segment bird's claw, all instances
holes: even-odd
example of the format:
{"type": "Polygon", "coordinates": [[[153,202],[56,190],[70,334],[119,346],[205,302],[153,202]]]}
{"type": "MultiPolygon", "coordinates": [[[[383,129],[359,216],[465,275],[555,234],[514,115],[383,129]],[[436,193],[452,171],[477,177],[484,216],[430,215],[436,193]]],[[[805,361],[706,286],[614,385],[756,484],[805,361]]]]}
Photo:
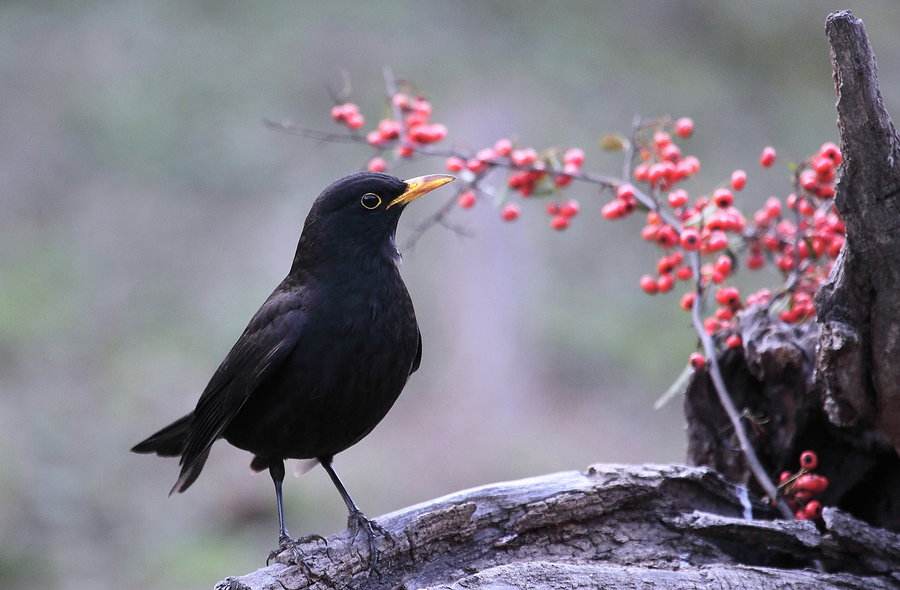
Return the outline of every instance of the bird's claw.
{"type": "Polygon", "coordinates": [[[369,576],[373,573],[378,573],[377,567],[379,559],[379,554],[376,548],[375,537],[379,534],[394,544],[394,538],[390,533],[375,521],[369,519],[360,511],[352,511],[348,517],[348,529],[353,533],[350,542],[353,545],[361,529],[366,535],[369,557],[369,576]]]}
{"type": "Polygon", "coordinates": [[[324,544],[327,552],[328,547],[328,543],[326,539],[320,535],[313,534],[295,539],[286,534],[282,534],[279,538],[279,547],[270,552],[266,561],[266,566],[274,558],[286,551],[290,552],[291,558],[291,563],[299,565],[301,564],[305,565],[305,561],[306,556],[299,548],[301,545],[315,541],[324,544]]]}

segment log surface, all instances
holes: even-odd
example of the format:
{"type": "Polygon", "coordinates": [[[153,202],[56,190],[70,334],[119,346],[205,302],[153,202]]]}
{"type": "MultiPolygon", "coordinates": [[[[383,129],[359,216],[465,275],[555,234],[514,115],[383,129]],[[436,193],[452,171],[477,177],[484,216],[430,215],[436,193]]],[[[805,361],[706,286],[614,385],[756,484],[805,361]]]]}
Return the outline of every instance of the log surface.
{"type": "Polygon", "coordinates": [[[750,500],[745,491],[707,468],[666,465],[621,465],[595,464],[583,472],[566,472],[469,489],[377,518],[393,539],[378,538],[379,574],[368,575],[368,553],[363,541],[351,545],[349,531],[330,537],[327,546],[312,541],[279,555],[276,563],[246,575],[222,580],[216,590],[258,590],[362,588],[380,589],[397,588],[696,588],[900,588],[900,540],[896,534],[872,527],[834,509],[826,509],[826,529],[821,531],[810,521],[770,521],[771,509],[750,500]]]}

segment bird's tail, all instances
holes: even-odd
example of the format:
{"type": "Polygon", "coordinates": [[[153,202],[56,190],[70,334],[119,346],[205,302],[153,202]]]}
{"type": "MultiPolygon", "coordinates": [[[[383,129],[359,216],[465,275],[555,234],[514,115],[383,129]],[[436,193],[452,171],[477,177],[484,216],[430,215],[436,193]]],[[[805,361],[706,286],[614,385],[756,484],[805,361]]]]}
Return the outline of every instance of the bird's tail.
{"type": "Polygon", "coordinates": [[[155,453],[160,456],[178,456],[182,454],[193,420],[193,412],[181,418],[157,432],[133,447],[131,451],[137,453],[155,453]]]}

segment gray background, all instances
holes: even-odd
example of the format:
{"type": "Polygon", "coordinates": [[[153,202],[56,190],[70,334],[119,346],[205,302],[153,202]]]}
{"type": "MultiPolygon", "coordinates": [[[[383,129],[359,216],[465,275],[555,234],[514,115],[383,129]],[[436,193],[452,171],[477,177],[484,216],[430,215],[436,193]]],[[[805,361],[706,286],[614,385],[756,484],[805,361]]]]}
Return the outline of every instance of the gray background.
{"type": "MultiPolygon", "coordinates": [[[[837,2],[668,2],[578,3],[444,2],[421,0],[395,3],[201,2],[4,2],[0,8],[0,572],[2,588],[205,588],[221,577],[259,567],[275,539],[274,501],[269,477],[248,473],[249,454],[217,444],[202,478],[184,495],[167,499],[177,462],[130,455],[131,444],[188,410],[249,317],[287,270],[308,205],[325,184],[365,163],[366,148],[321,144],[265,130],[261,117],[290,117],[329,131],[327,84],[339,84],[341,68],[352,76],[356,98],[371,121],[382,114],[381,66],[389,64],[433,98],[436,119],[450,126],[450,141],[476,149],[506,134],[540,147],[556,144],[585,146],[589,169],[616,173],[619,159],[599,152],[596,141],[603,132],[625,130],[633,113],[692,115],[698,128],[687,149],[704,160],[696,191],[715,185],[738,166],[751,172],[748,188],[737,201],[748,208],[788,189],[786,163],[835,138],[832,83],[822,20],[837,2]],[[781,166],[763,174],[755,161],[767,143],[778,146],[781,166]]],[[[566,234],[549,231],[541,203],[526,203],[520,223],[504,224],[488,204],[456,215],[476,235],[468,240],[436,228],[405,259],[403,271],[415,300],[425,341],[424,361],[391,414],[363,443],[339,456],[336,465],[364,509],[374,515],[474,484],[584,466],[592,461],[682,461],[683,424],[679,402],[654,412],[652,402],[680,372],[694,341],[675,294],[655,300],[640,294],[636,279],[655,265],[656,251],[638,240],[639,220],[611,223],[599,218],[600,195],[579,186],[583,212],[566,234]]],[[[293,534],[334,533],[344,525],[344,507],[320,469],[286,483],[289,526],[293,534]]],[[[881,62],[882,87],[889,110],[900,114],[900,4],[848,1],[866,21],[881,62]]],[[[409,209],[399,237],[441,202],[437,195],[409,209]]],[[[422,161],[396,169],[403,176],[442,171],[441,161],[422,161]]],[[[771,284],[776,276],[767,270],[743,284],[771,284]]]]}

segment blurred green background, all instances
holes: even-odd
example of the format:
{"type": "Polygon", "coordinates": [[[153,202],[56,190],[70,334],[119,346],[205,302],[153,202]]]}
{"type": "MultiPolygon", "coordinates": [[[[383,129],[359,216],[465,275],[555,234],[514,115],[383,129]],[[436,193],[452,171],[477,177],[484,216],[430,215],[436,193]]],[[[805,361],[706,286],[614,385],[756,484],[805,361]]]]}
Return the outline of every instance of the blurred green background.
{"type": "MultiPolygon", "coordinates": [[[[287,270],[310,201],[328,182],[363,165],[369,153],[364,147],[318,143],[266,130],[260,119],[288,117],[329,131],[327,85],[339,86],[343,69],[353,80],[354,96],[371,121],[383,113],[381,66],[389,64],[428,93],[455,144],[477,148],[507,134],[534,145],[579,145],[588,149],[588,169],[616,173],[619,158],[600,153],[596,139],[606,131],[625,131],[634,113],[692,115],[698,130],[686,147],[704,161],[693,190],[711,187],[737,167],[748,168],[751,182],[738,201],[750,205],[787,189],[787,168],[762,173],[755,162],[763,144],[777,145],[784,163],[836,138],[831,73],[822,24],[829,9],[852,6],[865,21],[880,59],[882,87],[889,110],[900,114],[900,2],[863,2],[461,2],[415,1],[390,3],[296,2],[3,2],[0,12],[0,456],[0,588],[207,588],[220,578],[260,567],[277,534],[269,476],[249,474],[249,454],[216,444],[203,476],[185,496],[165,497],[177,474],[177,462],[128,454],[131,444],[189,410],[214,369],[258,306],[287,270]]],[[[475,234],[465,239],[437,227],[405,256],[403,272],[416,303],[425,344],[423,364],[390,415],[363,443],[339,456],[335,465],[362,507],[372,516],[478,483],[582,467],[591,462],[683,461],[683,423],[679,402],[655,412],[651,404],[681,370],[694,342],[675,295],[655,300],[638,293],[637,277],[654,267],[656,252],[637,238],[638,219],[612,224],[599,218],[600,196],[586,188],[572,188],[584,211],[565,234],[549,231],[541,203],[526,203],[522,220],[506,225],[487,203],[455,216],[475,234]]],[[[344,527],[345,509],[321,469],[287,482],[287,516],[293,534],[333,533],[344,527]]],[[[442,201],[438,195],[409,209],[398,238],[442,201]]],[[[400,176],[442,171],[441,161],[420,161],[395,168],[400,176]]]]}

